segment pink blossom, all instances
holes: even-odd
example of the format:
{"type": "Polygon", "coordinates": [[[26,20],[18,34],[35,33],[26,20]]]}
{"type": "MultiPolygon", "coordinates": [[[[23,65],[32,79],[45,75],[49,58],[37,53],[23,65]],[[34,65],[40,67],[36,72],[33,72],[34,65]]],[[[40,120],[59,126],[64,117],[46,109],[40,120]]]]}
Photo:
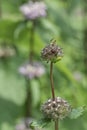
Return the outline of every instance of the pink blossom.
{"type": "Polygon", "coordinates": [[[46,15],[46,6],[44,2],[30,2],[32,1],[29,2],[25,4],[20,7],[20,10],[26,18],[27,19],[31,19],[31,20],[35,19],[39,17],[45,17],[46,15]]]}
{"type": "Polygon", "coordinates": [[[42,76],[45,72],[45,68],[39,63],[37,62],[32,63],[34,64],[28,63],[25,64],[19,68],[19,73],[30,79],[37,77],[38,77],[42,76]]]}

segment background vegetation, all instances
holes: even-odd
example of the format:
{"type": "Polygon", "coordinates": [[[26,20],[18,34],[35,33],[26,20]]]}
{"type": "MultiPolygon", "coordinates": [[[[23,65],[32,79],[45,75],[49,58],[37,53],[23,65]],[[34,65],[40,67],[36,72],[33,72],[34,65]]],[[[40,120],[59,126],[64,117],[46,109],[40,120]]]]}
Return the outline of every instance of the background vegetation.
{"type": "MultiPolygon", "coordinates": [[[[45,0],[47,7],[47,16],[38,20],[36,29],[35,30],[35,35],[34,39],[35,43],[35,54],[34,59],[42,63],[46,67],[46,72],[43,76],[38,79],[31,79],[32,105],[32,114],[33,118],[39,119],[41,117],[40,108],[41,103],[42,103],[50,97],[51,93],[47,87],[50,87],[49,76],[49,64],[45,63],[41,60],[40,56],[40,52],[43,47],[50,42],[52,38],[56,39],[58,44],[62,47],[64,52],[64,56],[62,60],[54,65],[54,78],[56,93],[56,95],[68,100],[73,107],[83,106],[87,104],[87,0],[55,0],[51,1],[49,0],[45,0]]],[[[32,25],[31,21],[26,22],[23,16],[19,10],[19,7],[28,0],[0,0],[0,45],[6,43],[10,45],[15,46],[17,52],[15,56],[8,58],[0,58],[0,130],[15,130],[15,127],[25,115],[25,108],[24,106],[26,98],[26,83],[25,78],[18,73],[19,68],[28,58],[29,50],[30,46],[29,45],[30,29],[32,25]]],[[[84,115],[75,120],[71,120],[67,118],[63,121],[60,122],[60,130],[87,130],[87,114],[85,111],[84,115]]],[[[50,129],[52,129],[52,125],[50,129]]]]}

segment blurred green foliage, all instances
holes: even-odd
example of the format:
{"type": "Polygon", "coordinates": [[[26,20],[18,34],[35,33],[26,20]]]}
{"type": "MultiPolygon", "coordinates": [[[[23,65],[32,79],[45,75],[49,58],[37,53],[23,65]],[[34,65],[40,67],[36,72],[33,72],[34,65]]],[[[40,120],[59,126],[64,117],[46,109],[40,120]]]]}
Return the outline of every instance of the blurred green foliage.
{"type": "MultiPolygon", "coordinates": [[[[42,116],[40,112],[40,105],[46,100],[50,97],[51,93],[49,90],[50,89],[49,74],[49,64],[43,62],[40,57],[40,52],[43,47],[50,42],[51,38],[55,38],[60,46],[63,47],[64,52],[64,56],[62,60],[54,65],[54,73],[55,91],[57,96],[60,96],[68,100],[73,107],[77,107],[82,106],[87,104],[87,74],[85,70],[87,67],[84,61],[85,54],[84,53],[84,28],[87,27],[87,19],[84,18],[84,2],[81,0],[55,0],[51,1],[49,0],[45,0],[47,5],[48,13],[47,17],[38,20],[37,25],[35,32],[35,45],[34,49],[35,51],[35,55],[34,60],[38,60],[43,63],[46,69],[46,74],[38,79],[31,80],[32,103],[32,107],[33,117],[38,119],[42,116]]],[[[31,21],[26,22],[19,10],[20,6],[28,0],[0,0],[0,45],[4,43],[15,45],[19,53],[15,56],[7,59],[0,59],[0,130],[14,130],[17,123],[24,115],[25,112],[24,105],[26,98],[26,84],[25,80],[23,76],[19,75],[18,70],[21,64],[25,62],[28,58],[29,48],[30,48],[29,44],[30,30],[32,25],[31,21]]],[[[87,115],[85,111],[84,115],[74,120],[66,119],[60,122],[60,130],[87,130],[87,115]]],[[[51,126],[50,130],[54,128],[51,126]]],[[[49,126],[47,129],[49,130],[49,126]]],[[[86,43],[87,45],[87,40],[86,43]]]]}

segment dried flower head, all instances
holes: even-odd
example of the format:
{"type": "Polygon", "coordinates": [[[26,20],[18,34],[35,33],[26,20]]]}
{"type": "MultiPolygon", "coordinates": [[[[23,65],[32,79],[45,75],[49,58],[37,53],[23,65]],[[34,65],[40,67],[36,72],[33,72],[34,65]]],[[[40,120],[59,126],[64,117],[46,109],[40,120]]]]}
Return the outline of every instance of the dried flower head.
{"type": "Polygon", "coordinates": [[[56,97],[55,100],[51,99],[50,99],[44,103],[41,107],[41,110],[46,118],[49,118],[54,120],[58,119],[62,119],[66,117],[70,112],[71,111],[71,107],[68,102],[60,97],[56,97]]]}
{"type": "Polygon", "coordinates": [[[37,62],[33,62],[35,63],[30,64],[32,63],[27,63],[20,67],[19,70],[20,74],[24,75],[25,76],[30,79],[37,77],[38,77],[42,76],[45,72],[45,68],[39,63],[37,62]]]}
{"type": "Polygon", "coordinates": [[[55,63],[55,62],[59,61],[62,57],[63,55],[62,48],[59,47],[56,43],[56,41],[52,41],[51,43],[44,48],[41,52],[41,57],[48,62],[50,61],[55,63]]]}
{"type": "Polygon", "coordinates": [[[46,15],[46,6],[44,2],[35,2],[29,1],[28,3],[23,5],[20,7],[20,11],[22,12],[26,19],[31,19],[31,20],[35,19],[39,17],[45,17],[46,15]]]}

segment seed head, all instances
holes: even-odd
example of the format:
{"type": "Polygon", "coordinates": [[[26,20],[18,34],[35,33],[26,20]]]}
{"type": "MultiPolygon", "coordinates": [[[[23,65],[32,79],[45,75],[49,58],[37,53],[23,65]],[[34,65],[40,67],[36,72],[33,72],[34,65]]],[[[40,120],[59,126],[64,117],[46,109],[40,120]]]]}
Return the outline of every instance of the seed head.
{"type": "Polygon", "coordinates": [[[68,102],[60,97],[56,97],[55,100],[51,99],[50,99],[44,103],[41,107],[41,110],[43,114],[46,118],[49,118],[53,120],[59,119],[63,119],[64,118],[70,113],[71,109],[71,107],[68,102]]]}
{"type": "Polygon", "coordinates": [[[52,41],[52,43],[51,43],[44,48],[41,52],[41,55],[42,59],[46,60],[48,63],[50,61],[55,63],[56,62],[60,60],[61,60],[61,59],[63,55],[62,48],[59,47],[56,43],[56,41],[52,41]]]}

